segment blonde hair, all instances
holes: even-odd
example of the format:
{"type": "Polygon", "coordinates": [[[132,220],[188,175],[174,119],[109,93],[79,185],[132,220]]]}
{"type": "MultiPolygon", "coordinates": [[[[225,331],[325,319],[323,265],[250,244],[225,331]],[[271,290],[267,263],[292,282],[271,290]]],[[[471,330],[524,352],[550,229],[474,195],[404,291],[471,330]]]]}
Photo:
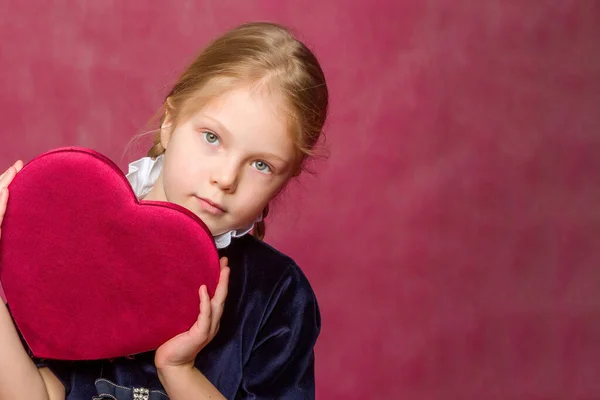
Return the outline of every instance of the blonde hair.
{"type": "MultiPolygon", "coordinates": [[[[303,170],[304,162],[312,154],[321,134],[328,113],[328,90],[323,72],[314,54],[288,30],[279,24],[261,22],[241,25],[228,32],[215,40],[205,48],[183,73],[164,101],[160,123],[162,127],[168,114],[171,129],[202,107],[214,97],[242,84],[256,84],[278,95],[283,99],[291,133],[297,150],[297,167],[294,175],[298,175],[303,170]]],[[[155,136],[153,144],[147,155],[154,158],[164,153],[159,129],[155,136]]],[[[266,230],[264,219],[268,213],[268,205],[263,212],[263,219],[254,226],[253,235],[263,240],[266,230]]]]}

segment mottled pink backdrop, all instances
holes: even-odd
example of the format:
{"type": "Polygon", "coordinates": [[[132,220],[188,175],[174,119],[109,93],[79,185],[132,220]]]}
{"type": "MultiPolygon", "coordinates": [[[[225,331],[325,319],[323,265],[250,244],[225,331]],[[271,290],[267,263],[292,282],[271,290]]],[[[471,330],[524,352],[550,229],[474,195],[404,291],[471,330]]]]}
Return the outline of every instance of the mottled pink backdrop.
{"type": "Polygon", "coordinates": [[[317,347],[317,391],[320,399],[600,399],[600,91],[600,2],[593,0],[570,1],[470,0],[237,1],[81,2],[23,2],[0,0],[0,107],[3,123],[0,163],[6,166],[18,157],[28,160],[45,150],[64,145],[88,146],[107,154],[123,167],[141,151],[123,152],[132,135],[140,132],[187,61],[213,36],[243,21],[264,19],[285,23],[298,31],[320,57],[330,83],[332,106],[327,132],[330,160],[313,165],[318,175],[300,180],[276,205],[267,240],[295,257],[311,279],[321,304],[324,330],[317,347]]]}

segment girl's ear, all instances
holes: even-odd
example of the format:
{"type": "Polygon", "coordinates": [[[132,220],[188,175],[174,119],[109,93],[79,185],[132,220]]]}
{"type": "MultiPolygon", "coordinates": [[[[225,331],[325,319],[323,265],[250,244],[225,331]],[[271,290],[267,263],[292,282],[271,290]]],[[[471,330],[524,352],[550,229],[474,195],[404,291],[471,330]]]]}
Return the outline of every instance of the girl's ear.
{"type": "Polygon", "coordinates": [[[171,128],[172,124],[171,111],[172,110],[170,98],[167,98],[165,105],[165,114],[163,122],[161,126],[161,131],[160,135],[162,148],[166,150],[172,133],[172,129],[171,128]]]}

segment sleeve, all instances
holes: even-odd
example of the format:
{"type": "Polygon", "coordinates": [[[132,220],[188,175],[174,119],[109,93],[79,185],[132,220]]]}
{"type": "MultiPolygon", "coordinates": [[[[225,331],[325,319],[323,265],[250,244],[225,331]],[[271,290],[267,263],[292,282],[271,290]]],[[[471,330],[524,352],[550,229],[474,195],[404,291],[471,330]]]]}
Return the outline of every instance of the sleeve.
{"type": "Polygon", "coordinates": [[[315,398],[314,355],[314,347],[321,328],[320,312],[315,295],[307,279],[296,265],[291,265],[274,289],[248,360],[245,364],[242,380],[236,399],[276,399],[288,400],[299,399],[306,400],[315,398]]]}

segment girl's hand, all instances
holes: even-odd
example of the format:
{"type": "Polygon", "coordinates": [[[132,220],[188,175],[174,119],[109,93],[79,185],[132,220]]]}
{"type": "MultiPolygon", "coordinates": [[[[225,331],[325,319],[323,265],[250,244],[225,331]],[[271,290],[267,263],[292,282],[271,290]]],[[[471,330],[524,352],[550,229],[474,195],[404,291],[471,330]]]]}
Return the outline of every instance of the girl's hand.
{"type": "Polygon", "coordinates": [[[197,320],[189,330],[176,336],[165,343],[158,348],[155,354],[155,364],[158,369],[180,366],[193,366],[196,356],[214,337],[217,334],[227,295],[230,269],[227,265],[228,261],[226,257],[220,259],[221,268],[219,282],[214,295],[210,300],[205,284],[201,286],[199,291],[200,301],[200,312],[197,320]]]}
{"type": "MultiPolygon", "coordinates": [[[[16,175],[23,167],[23,162],[19,159],[15,164],[6,170],[0,177],[0,227],[3,220],[4,215],[6,210],[8,198],[8,187],[16,175]]],[[[0,236],[1,234],[1,227],[0,229],[0,236]]]]}

